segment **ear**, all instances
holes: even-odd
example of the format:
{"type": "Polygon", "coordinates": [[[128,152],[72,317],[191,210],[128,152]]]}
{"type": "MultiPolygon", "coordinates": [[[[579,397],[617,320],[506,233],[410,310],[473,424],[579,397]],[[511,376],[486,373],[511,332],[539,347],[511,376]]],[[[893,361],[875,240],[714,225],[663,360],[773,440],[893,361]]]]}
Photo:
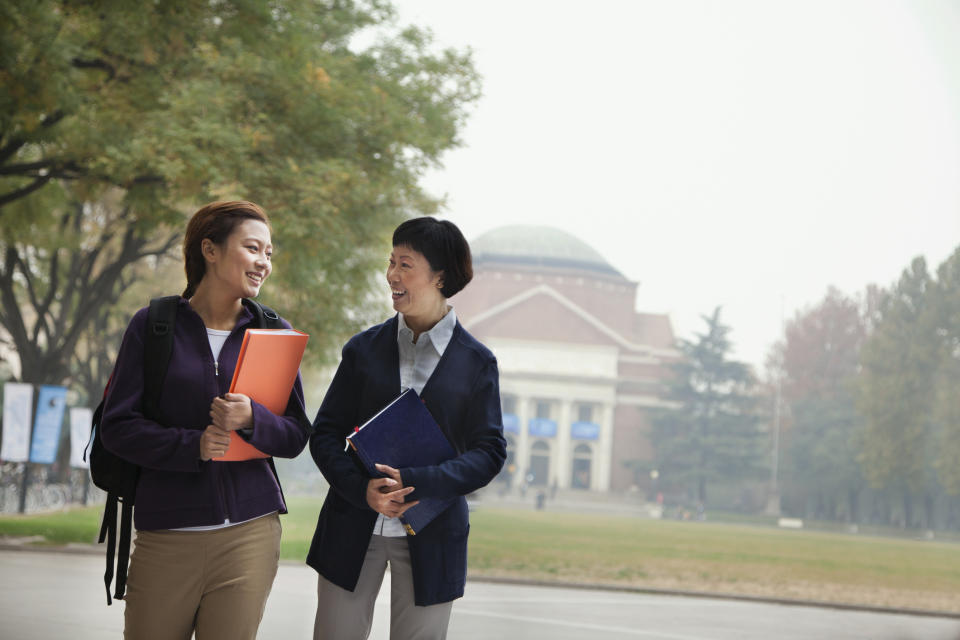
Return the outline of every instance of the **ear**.
{"type": "Polygon", "coordinates": [[[437,289],[442,289],[444,286],[444,271],[439,271],[435,273],[434,279],[434,283],[437,289]]]}
{"type": "Polygon", "coordinates": [[[201,245],[201,252],[205,260],[212,263],[216,261],[217,253],[217,246],[208,238],[203,238],[201,245]]]}

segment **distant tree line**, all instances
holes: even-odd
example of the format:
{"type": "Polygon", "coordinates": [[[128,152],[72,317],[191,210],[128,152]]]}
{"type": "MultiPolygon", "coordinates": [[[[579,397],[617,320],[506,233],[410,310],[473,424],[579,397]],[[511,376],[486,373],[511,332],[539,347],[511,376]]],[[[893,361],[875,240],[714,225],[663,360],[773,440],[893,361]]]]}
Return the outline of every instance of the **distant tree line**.
{"type": "Polygon", "coordinates": [[[889,289],[870,288],[855,298],[832,289],[818,305],[799,313],[787,326],[783,341],[775,347],[769,362],[770,379],[781,380],[785,410],[781,457],[784,462],[781,478],[783,510],[797,516],[931,529],[960,527],[960,286],[960,249],[931,274],[923,258],[916,258],[889,289]]]}
{"type": "MultiPolygon", "coordinates": [[[[779,495],[770,495],[784,515],[822,520],[927,529],[960,528],[960,248],[931,275],[924,260],[917,257],[889,289],[872,286],[854,297],[831,287],[819,303],[798,312],[785,325],[783,338],[770,350],[765,380],[758,379],[747,366],[730,360],[729,328],[721,323],[719,310],[705,317],[706,331],[678,344],[683,357],[677,364],[667,396],[672,405],[656,414],[651,435],[659,487],[679,501],[708,503],[708,487],[779,488],[779,495]],[[774,464],[776,483],[769,478],[774,464]]],[[[744,508],[759,510],[764,502],[755,500],[744,508]]]]}

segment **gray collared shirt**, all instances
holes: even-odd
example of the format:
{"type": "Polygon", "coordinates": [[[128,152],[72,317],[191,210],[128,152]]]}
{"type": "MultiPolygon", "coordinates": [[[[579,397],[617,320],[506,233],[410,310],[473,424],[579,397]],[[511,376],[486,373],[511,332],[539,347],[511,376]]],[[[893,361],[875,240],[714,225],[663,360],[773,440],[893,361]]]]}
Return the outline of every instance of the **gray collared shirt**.
{"type": "Polygon", "coordinates": [[[448,307],[449,311],[434,327],[420,335],[416,343],[413,342],[413,330],[407,326],[403,314],[399,314],[398,329],[398,343],[401,391],[412,388],[420,394],[450,341],[457,321],[456,314],[452,307],[448,307]]]}
{"type": "MultiPolygon", "coordinates": [[[[421,333],[415,344],[413,330],[408,327],[401,312],[398,316],[398,332],[397,337],[399,353],[399,367],[401,391],[411,388],[420,394],[440,360],[452,337],[457,321],[456,313],[452,307],[448,307],[448,313],[428,331],[421,333]]],[[[374,528],[374,533],[379,535],[397,537],[406,535],[401,522],[396,518],[388,518],[380,514],[374,528]]]]}

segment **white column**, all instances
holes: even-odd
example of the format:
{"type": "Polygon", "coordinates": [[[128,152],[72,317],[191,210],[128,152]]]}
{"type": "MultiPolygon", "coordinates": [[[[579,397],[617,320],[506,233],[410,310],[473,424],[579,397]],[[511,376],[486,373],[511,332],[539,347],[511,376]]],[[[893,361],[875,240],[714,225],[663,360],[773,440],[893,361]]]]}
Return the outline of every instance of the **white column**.
{"type": "Polygon", "coordinates": [[[557,422],[557,433],[552,462],[552,476],[547,483],[551,486],[555,478],[559,488],[566,489],[570,487],[572,458],[571,440],[572,404],[571,400],[561,400],[557,422]]]}
{"type": "Polygon", "coordinates": [[[613,406],[609,404],[603,404],[600,408],[600,415],[598,421],[600,428],[600,434],[594,450],[595,451],[592,469],[591,488],[598,491],[609,491],[611,482],[611,470],[613,435],[613,419],[614,415],[613,406]]]}
{"type": "Polygon", "coordinates": [[[512,480],[513,484],[513,488],[519,488],[524,481],[525,476],[528,472],[530,460],[530,446],[528,432],[528,422],[533,410],[532,404],[533,399],[521,396],[517,396],[516,403],[516,407],[519,425],[519,434],[516,434],[516,457],[517,471],[512,480]]]}

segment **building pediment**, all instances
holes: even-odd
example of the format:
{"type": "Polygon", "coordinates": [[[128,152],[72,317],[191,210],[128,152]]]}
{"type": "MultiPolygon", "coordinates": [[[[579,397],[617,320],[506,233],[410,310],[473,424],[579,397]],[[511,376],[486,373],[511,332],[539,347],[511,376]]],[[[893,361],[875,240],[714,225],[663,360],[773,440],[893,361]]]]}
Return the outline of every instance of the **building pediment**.
{"type": "Polygon", "coordinates": [[[549,285],[541,283],[472,316],[462,319],[465,326],[472,332],[481,337],[554,342],[565,342],[612,346],[628,353],[673,356],[673,352],[635,343],[610,327],[602,320],[549,285]]]}

